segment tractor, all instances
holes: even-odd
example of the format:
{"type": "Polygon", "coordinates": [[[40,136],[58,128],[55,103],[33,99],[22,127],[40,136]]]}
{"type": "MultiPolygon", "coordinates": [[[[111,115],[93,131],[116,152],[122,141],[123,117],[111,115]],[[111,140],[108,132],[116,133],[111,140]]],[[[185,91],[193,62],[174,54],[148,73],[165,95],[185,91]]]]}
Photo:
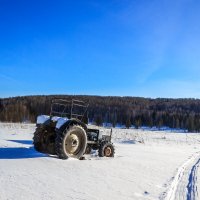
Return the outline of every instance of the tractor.
{"type": "Polygon", "coordinates": [[[114,157],[115,151],[113,144],[111,143],[112,133],[112,128],[109,135],[103,135],[99,129],[94,128],[90,128],[84,121],[87,117],[86,115],[89,104],[79,100],[73,100],[53,99],[51,103],[51,108],[50,115],[41,115],[37,117],[37,121],[36,128],[33,139],[33,144],[36,151],[43,153],[53,155],[57,155],[61,159],[73,158],[80,159],[84,159],[84,154],[90,154],[92,150],[98,150],[98,157],[114,157]]]}

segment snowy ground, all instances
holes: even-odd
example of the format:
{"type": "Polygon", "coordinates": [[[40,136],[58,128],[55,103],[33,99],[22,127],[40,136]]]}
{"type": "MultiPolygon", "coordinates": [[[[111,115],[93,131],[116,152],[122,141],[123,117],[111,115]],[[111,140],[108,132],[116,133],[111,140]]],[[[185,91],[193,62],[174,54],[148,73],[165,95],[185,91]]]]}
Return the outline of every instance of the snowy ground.
{"type": "Polygon", "coordinates": [[[198,169],[200,164],[200,134],[190,134],[136,130],[116,129],[113,130],[113,139],[116,149],[116,154],[114,158],[98,158],[95,151],[83,161],[72,159],[62,160],[39,153],[34,150],[32,146],[32,138],[34,130],[34,125],[10,124],[0,123],[0,200],[24,200],[28,199],[33,200],[39,199],[44,200],[66,200],[70,199],[79,200],[104,200],[108,199],[123,200],[148,200],[156,199],[167,200],[199,199],[198,194],[200,181],[198,174],[200,173],[198,169]]]}

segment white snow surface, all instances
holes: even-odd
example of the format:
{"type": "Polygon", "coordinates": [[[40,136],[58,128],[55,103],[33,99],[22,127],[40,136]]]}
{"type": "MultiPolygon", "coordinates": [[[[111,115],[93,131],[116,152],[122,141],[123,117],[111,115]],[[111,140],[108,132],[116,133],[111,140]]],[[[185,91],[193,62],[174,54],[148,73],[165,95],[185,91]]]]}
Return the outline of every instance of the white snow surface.
{"type": "MultiPolygon", "coordinates": [[[[164,200],[199,199],[199,181],[200,134],[149,131],[130,129],[113,129],[113,139],[116,153],[114,158],[99,158],[94,150],[91,155],[87,155],[85,160],[81,161],[75,159],[61,160],[55,157],[39,153],[34,150],[32,143],[32,139],[35,125],[31,124],[22,124],[0,123],[0,200],[50,200],[69,200],[105,200],[109,199],[122,200],[164,200]]],[[[109,133],[110,130],[102,129],[104,132],[109,133]]]]}

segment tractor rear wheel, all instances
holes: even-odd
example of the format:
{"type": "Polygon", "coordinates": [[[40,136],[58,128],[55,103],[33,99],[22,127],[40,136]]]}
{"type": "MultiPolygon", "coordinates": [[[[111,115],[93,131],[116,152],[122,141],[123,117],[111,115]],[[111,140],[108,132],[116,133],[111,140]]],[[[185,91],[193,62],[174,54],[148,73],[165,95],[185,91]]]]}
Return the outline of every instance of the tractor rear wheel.
{"type": "Polygon", "coordinates": [[[105,141],[101,143],[99,148],[98,155],[99,153],[99,157],[114,157],[115,150],[113,144],[109,142],[105,141]]]}
{"type": "Polygon", "coordinates": [[[45,148],[43,144],[43,140],[44,130],[40,128],[36,128],[35,133],[34,131],[33,144],[36,151],[41,152],[43,153],[45,148]]]}
{"type": "Polygon", "coordinates": [[[67,159],[69,157],[80,159],[83,155],[85,152],[87,144],[87,136],[86,132],[81,126],[77,125],[73,125],[68,128],[61,134],[57,134],[56,143],[56,152],[59,158],[63,159],[67,159]]]}
{"type": "Polygon", "coordinates": [[[52,132],[52,133],[41,127],[37,127],[35,133],[34,132],[33,143],[34,147],[36,151],[43,153],[51,154],[55,154],[55,133],[52,132]]]}

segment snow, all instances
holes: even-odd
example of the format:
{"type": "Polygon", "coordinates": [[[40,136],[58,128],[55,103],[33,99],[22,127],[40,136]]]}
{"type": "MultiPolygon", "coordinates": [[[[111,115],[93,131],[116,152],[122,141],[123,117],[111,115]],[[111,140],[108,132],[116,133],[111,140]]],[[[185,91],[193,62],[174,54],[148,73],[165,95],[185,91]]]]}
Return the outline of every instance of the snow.
{"type": "MultiPolygon", "coordinates": [[[[199,183],[198,169],[200,160],[200,135],[189,133],[176,133],[165,131],[150,131],[130,129],[113,129],[113,140],[116,151],[115,158],[99,158],[94,150],[91,155],[87,155],[85,160],[81,161],[76,159],[60,160],[55,157],[39,153],[35,151],[32,145],[32,139],[35,125],[31,124],[22,124],[0,123],[0,200],[23,200],[27,199],[34,200],[38,199],[47,200],[51,199],[56,200],[62,199],[91,200],[102,200],[106,199],[125,200],[149,200],[158,199],[163,200],[198,199],[199,183]]],[[[111,130],[102,128],[102,131],[108,134],[111,130]]]]}

